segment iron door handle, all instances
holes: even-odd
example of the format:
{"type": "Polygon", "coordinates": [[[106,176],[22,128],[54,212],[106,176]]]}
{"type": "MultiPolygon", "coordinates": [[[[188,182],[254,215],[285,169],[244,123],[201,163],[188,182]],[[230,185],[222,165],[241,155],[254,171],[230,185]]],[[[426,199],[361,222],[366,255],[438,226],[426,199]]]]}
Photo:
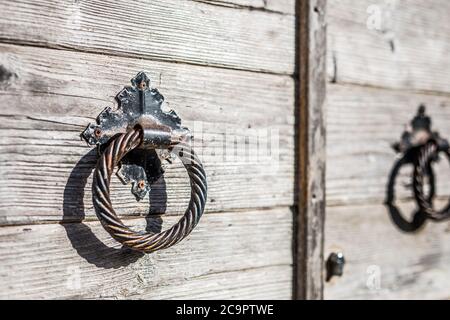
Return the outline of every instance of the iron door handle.
{"type": "Polygon", "coordinates": [[[440,136],[439,133],[431,130],[431,118],[425,114],[425,106],[421,105],[417,114],[411,122],[410,129],[406,130],[402,135],[401,141],[393,145],[394,150],[402,156],[395,163],[390,175],[388,184],[386,204],[394,221],[402,230],[410,232],[416,231],[424,224],[427,219],[434,221],[442,221],[450,218],[450,202],[443,210],[437,211],[433,209],[433,200],[435,196],[435,174],[431,165],[438,160],[439,153],[445,153],[449,161],[450,159],[450,146],[448,141],[440,136]],[[412,176],[412,186],[415,199],[419,209],[415,214],[411,222],[405,220],[395,204],[395,181],[401,167],[408,164],[412,164],[414,168],[412,176]],[[429,190],[428,194],[424,193],[425,178],[428,178],[429,190]]]}
{"type": "MultiPolygon", "coordinates": [[[[170,247],[184,239],[194,228],[198,223],[204,211],[207,195],[207,186],[206,175],[200,160],[188,143],[191,137],[188,129],[181,126],[181,121],[174,111],[165,112],[160,108],[164,98],[156,89],[150,89],[150,79],[142,72],[131,80],[132,86],[124,88],[116,97],[119,104],[118,110],[114,112],[109,108],[105,109],[99,116],[96,124],[89,124],[82,136],[88,143],[98,145],[99,149],[103,149],[94,171],[92,188],[95,211],[102,225],[111,236],[123,245],[132,249],[146,253],[170,247]],[[180,220],[167,230],[160,232],[136,232],[124,224],[118,216],[111,203],[110,184],[114,168],[133,151],[139,150],[140,158],[147,158],[148,153],[158,149],[167,151],[177,156],[182,162],[189,176],[191,193],[188,207],[180,220]]],[[[132,182],[132,191],[137,199],[142,199],[149,190],[152,180],[146,174],[146,166],[139,162],[133,163],[132,159],[128,159],[127,164],[123,164],[119,176],[124,183],[132,182]]]]}

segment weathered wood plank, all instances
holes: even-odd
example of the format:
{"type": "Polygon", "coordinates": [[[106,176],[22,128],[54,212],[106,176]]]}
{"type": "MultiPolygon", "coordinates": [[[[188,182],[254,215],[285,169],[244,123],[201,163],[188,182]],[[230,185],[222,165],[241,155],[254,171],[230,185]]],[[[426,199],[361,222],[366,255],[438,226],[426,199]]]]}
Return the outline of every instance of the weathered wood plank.
{"type": "MultiPolygon", "coordinates": [[[[342,278],[334,278],[325,287],[325,299],[450,299],[450,271],[448,267],[450,260],[450,229],[448,223],[427,223],[419,232],[410,234],[401,232],[392,222],[385,207],[379,204],[369,205],[362,205],[331,207],[327,208],[326,238],[326,258],[332,251],[343,251],[346,261],[342,278]]],[[[406,215],[413,211],[415,206],[412,201],[404,203],[399,206],[406,215]]]]}
{"type": "Polygon", "coordinates": [[[287,13],[291,14],[295,14],[296,10],[296,0],[264,0],[265,5],[264,8],[269,10],[287,13]]]}
{"type": "MultiPolygon", "coordinates": [[[[293,190],[294,178],[294,81],[290,77],[141,60],[47,49],[1,45],[0,62],[5,74],[9,74],[0,85],[2,104],[0,128],[1,135],[0,172],[1,224],[26,223],[43,220],[80,219],[93,216],[90,187],[92,169],[95,165],[96,153],[78,138],[80,133],[104,107],[113,105],[114,96],[139,69],[148,70],[154,84],[166,98],[166,103],[176,110],[187,126],[194,130],[196,150],[203,160],[208,176],[209,189],[207,212],[236,209],[290,205],[294,202],[293,190]],[[248,157],[238,158],[239,162],[225,158],[220,151],[227,135],[252,135],[261,130],[269,134],[267,127],[279,132],[279,161],[253,161],[248,157]],[[201,125],[203,136],[199,130],[201,125]]],[[[177,162],[165,173],[166,193],[162,183],[155,187],[151,207],[158,212],[168,203],[167,211],[171,213],[183,212],[188,201],[189,186],[185,171],[177,162]]],[[[141,214],[148,211],[148,199],[138,204],[134,201],[128,187],[121,187],[117,181],[115,188],[114,204],[122,215],[141,214]]],[[[247,149],[249,153],[258,151],[251,144],[247,149]]]]}
{"type": "Polygon", "coordinates": [[[364,0],[360,1],[346,0],[329,1],[328,74],[331,81],[341,83],[349,83],[409,90],[449,92],[450,72],[448,66],[448,53],[450,49],[450,28],[447,22],[450,8],[450,2],[445,0],[428,1],[414,0],[391,1],[377,0],[364,0]]]}
{"type": "Polygon", "coordinates": [[[0,41],[81,51],[85,51],[159,60],[183,62],[193,64],[208,65],[236,69],[245,69],[275,73],[292,74],[294,70],[295,42],[295,16],[276,14],[264,11],[240,10],[222,6],[212,6],[204,3],[184,0],[159,0],[132,2],[116,0],[106,2],[96,0],[64,2],[53,0],[39,1],[22,0],[20,1],[1,1],[0,8],[2,15],[0,22],[0,41]]]}
{"type": "MultiPolygon", "coordinates": [[[[443,137],[450,139],[450,98],[445,96],[413,94],[409,92],[376,89],[346,85],[329,85],[327,90],[328,94],[327,103],[327,205],[347,205],[356,203],[382,203],[385,198],[386,188],[390,172],[396,159],[396,154],[390,145],[400,140],[404,128],[416,114],[419,104],[424,103],[427,107],[427,113],[432,119],[432,129],[440,132],[443,137]]],[[[437,192],[438,196],[448,197],[450,193],[450,181],[444,178],[450,175],[450,167],[445,159],[436,165],[437,179],[437,192]]],[[[412,197],[412,191],[404,186],[410,184],[410,174],[412,168],[407,167],[401,171],[397,186],[398,199],[407,199],[412,197]]]]}
{"type": "MultiPolygon", "coordinates": [[[[328,79],[331,83],[327,91],[327,221],[325,229],[325,259],[332,252],[343,251],[346,261],[343,277],[334,279],[325,286],[325,299],[450,299],[450,286],[448,269],[450,248],[449,243],[450,231],[448,223],[428,223],[416,233],[404,233],[382,204],[386,197],[388,178],[397,156],[390,145],[398,140],[405,127],[416,113],[419,105],[424,103],[433,121],[433,130],[439,131],[446,138],[450,137],[448,126],[450,111],[448,55],[450,40],[446,14],[450,8],[448,1],[439,0],[426,2],[417,0],[405,1],[365,1],[338,0],[328,2],[329,29],[328,40],[328,79]]],[[[407,219],[416,210],[410,187],[411,168],[404,168],[397,180],[397,204],[407,219]]],[[[435,166],[437,178],[438,207],[442,207],[450,192],[448,177],[450,169],[446,160],[435,166]]]]}
{"type": "Polygon", "coordinates": [[[296,299],[323,299],[323,232],[325,216],[325,126],[326,64],[326,0],[302,1],[299,7],[298,27],[299,33],[299,57],[298,124],[299,138],[297,144],[299,158],[298,165],[297,191],[298,197],[298,212],[296,224],[297,231],[296,246],[296,299]]]}
{"type": "MultiPolygon", "coordinates": [[[[190,236],[178,245],[149,255],[143,255],[125,250],[106,233],[98,222],[0,227],[0,299],[20,298],[28,299],[75,298],[87,299],[92,298],[129,299],[137,298],[192,299],[229,299],[234,298],[247,299],[290,299],[292,292],[292,213],[289,207],[269,210],[205,215],[190,236]]],[[[137,228],[144,228],[144,222],[133,218],[125,223],[137,228]]],[[[178,217],[169,217],[164,224],[171,225],[178,217]]]]}

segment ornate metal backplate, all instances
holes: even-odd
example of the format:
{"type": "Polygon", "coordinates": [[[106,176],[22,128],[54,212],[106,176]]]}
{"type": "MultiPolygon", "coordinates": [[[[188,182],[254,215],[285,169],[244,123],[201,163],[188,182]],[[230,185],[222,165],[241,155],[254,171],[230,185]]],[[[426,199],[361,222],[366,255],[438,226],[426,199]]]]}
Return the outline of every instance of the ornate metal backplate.
{"type": "Polygon", "coordinates": [[[139,72],[131,81],[131,86],[124,87],[117,95],[118,109],[113,111],[111,107],[105,108],[98,116],[95,123],[90,123],[80,136],[90,145],[97,145],[100,150],[104,149],[112,138],[119,134],[124,133],[129,129],[138,126],[142,128],[144,133],[143,142],[139,149],[132,150],[122,161],[117,174],[122,183],[127,184],[131,183],[131,190],[137,200],[142,200],[150,190],[150,186],[164,173],[164,167],[160,164],[166,159],[169,163],[174,156],[170,153],[170,148],[179,142],[188,140],[190,136],[189,130],[181,125],[181,120],[173,110],[165,112],[161,109],[164,98],[156,88],[150,88],[150,78],[143,72],[139,72]],[[147,150],[155,148],[154,152],[147,150]]]}

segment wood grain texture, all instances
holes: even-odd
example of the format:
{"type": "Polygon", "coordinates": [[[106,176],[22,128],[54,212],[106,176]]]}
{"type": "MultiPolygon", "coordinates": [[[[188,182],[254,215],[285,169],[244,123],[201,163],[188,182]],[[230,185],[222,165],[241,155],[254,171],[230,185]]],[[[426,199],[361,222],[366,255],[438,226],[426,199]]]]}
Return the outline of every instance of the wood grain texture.
{"type": "Polygon", "coordinates": [[[450,2],[445,0],[426,1],[416,0],[400,0],[396,1],[374,0],[335,0],[329,2],[328,73],[330,81],[341,83],[349,83],[398,89],[449,93],[450,71],[448,67],[448,53],[450,49],[450,27],[447,22],[450,9],[450,2]]]}
{"type": "MultiPolygon", "coordinates": [[[[450,299],[449,246],[450,229],[448,223],[428,223],[415,233],[404,233],[384,206],[390,172],[398,157],[390,146],[399,140],[402,133],[416,113],[419,105],[425,104],[433,122],[432,129],[438,131],[446,138],[450,137],[449,123],[450,115],[448,52],[450,43],[447,14],[450,8],[448,1],[427,1],[411,0],[385,1],[381,0],[367,1],[336,0],[328,2],[329,31],[328,44],[327,133],[327,221],[325,229],[325,259],[332,252],[343,251],[346,261],[343,277],[334,279],[325,286],[324,298],[329,299],[450,299]]],[[[411,168],[406,167],[400,173],[396,186],[398,206],[407,219],[416,210],[411,189],[411,168]]],[[[437,178],[438,207],[442,207],[450,194],[449,174],[450,168],[445,160],[434,167],[437,178]]]]}
{"type": "MultiPolygon", "coordinates": [[[[105,107],[114,105],[114,96],[140,70],[148,70],[154,84],[165,97],[166,104],[177,111],[184,123],[193,130],[195,137],[195,149],[204,163],[209,185],[207,212],[292,205],[294,201],[293,188],[295,171],[294,164],[294,81],[290,77],[185,65],[46,49],[1,45],[0,62],[5,74],[9,74],[0,85],[0,93],[2,97],[1,124],[0,180],[1,224],[30,223],[37,221],[78,220],[94,216],[91,199],[90,176],[96,161],[96,152],[79,139],[79,135],[86,125],[105,107]],[[279,132],[279,161],[253,161],[248,157],[229,159],[219,152],[223,146],[225,137],[253,135],[259,130],[270,136],[269,128],[279,132]]],[[[156,185],[152,194],[150,211],[159,212],[165,209],[170,214],[184,213],[189,197],[189,181],[180,162],[168,167],[164,181],[156,185]]],[[[113,185],[114,205],[122,215],[142,215],[149,211],[148,199],[138,203],[133,199],[128,186],[121,186],[117,180],[113,185]]],[[[250,153],[258,151],[250,144],[246,149],[250,153]]],[[[246,143],[238,138],[237,143],[246,143]]]]}
{"type": "Polygon", "coordinates": [[[298,26],[299,38],[299,88],[298,123],[299,137],[297,147],[299,151],[299,170],[297,182],[298,202],[296,253],[296,299],[323,299],[323,279],[322,275],[323,263],[323,232],[325,216],[325,107],[326,87],[326,0],[300,1],[299,8],[298,26]]]}
{"type": "MultiPolygon", "coordinates": [[[[397,156],[391,145],[400,140],[401,135],[405,128],[416,114],[419,104],[424,103],[427,108],[427,113],[432,119],[432,129],[440,132],[444,138],[450,138],[450,98],[445,96],[426,95],[407,92],[369,88],[347,85],[329,85],[327,89],[328,94],[327,101],[327,206],[358,204],[359,203],[370,204],[368,203],[380,204],[384,201],[389,176],[397,156]]],[[[437,195],[446,198],[450,193],[450,182],[447,178],[450,174],[450,166],[443,157],[435,167],[437,178],[437,195]]],[[[409,176],[412,169],[407,167],[401,171],[401,176],[397,185],[397,194],[399,199],[411,199],[413,194],[411,189],[404,187],[410,184],[409,176]]]]}
{"type": "MultiPolygon", "coordinates": [[[[295,0],[263,1],[263,7],[232,0],[226,5],[212,5],[201,1],[171,0],[128,2],[117,0],[106,2],[94,0],[69,2],[24,0],[1,2],[0,41],[0,217],[0,299],[291,299],[293,291],[293,214],[295,174],[295,69],[295,17],[292,10],[295,0]],[[149,73],[154,86],[164,95],[167,109],[173,108],[193,131],[195,139],[194,147],[205,165],[209,187],[206,213],[191,235],[177,246],[147,256],[124,249],[107,234],[95,217],[91,200],[91,176],[97,152],[80,141],[79,134],[106,106],[114,106],[114,96],[141,69],[149,73]],[[276,158],[249,161],[247,156],[260,152],[249,140],[256,134],[274,134],[279,149],[276,158]],[[247,149],[235,159],[225,158],[220,150],[231,145],[247,149]]],[[[122,186],[117,180],[112,184],[113,204],[126,223],[137,230],[155,229],[164,221],[163,230],[179,219],[188,202],[189,184],[185,171],[179,162],[169,166],[164,177],[153,188],[148,199],[136,204],[127,186],[122,186]],[[165,212],[162,220],[154,213],[165,212]]],[[[270,138],[266,136],[259,142],[265,144],[270,138]]]]}
{"type": "MultiPolygon", "coordinates": [[[[346,261],[342,278],[334,278],[325,287],[325,299],[450,299],[450,271],[448,267],[450,260],[450,225],[446,223],[428,223],[417,233],[403,233],[393,224],[384,206],[377,204],[360,204],[362,205],[331,207],[327,207],[326,240],[326,258],[331,252],[343,251],[346,261]],[[379,275],[379,286],[377,286],[377,275],[379,275]]],[[[400,207],[406,215],[415,210],[415,205],[410,201],[401,204],[400,207]]]]}
{"type": "MultiPolygon", "coordinates": [[[[153,299],[290,299],[292,292],[292,213],[289,207],[262,211],[251,211],[244,214],[229,212],[205,215],[189,237],[174,247],[146,255],[125,250],[107,234],[98,222],[73,223],[6,227],[0,228],[0,299],[50,299],[57,298],[72,299],[153,299]]],[[[145,228],[145,223],[139,219],[132,219],[125,222],[134,228],[145,228]]],[[[179,217],[170,217],[164,220],[164,228],[174,223],[179,217]]]]}
{"type": "Polygon", "coordinates": [[[233,8],[221,6],[212,6],[205,3],[185,0],[158,0],[131,2],[116,0],[106,2],[96,0],[65,2],[53,0],[39,1],[23,0],[19,1],[1,1],[0,10],[3,14],[0,23],[0,41],[30,45],[142,58],[157,60],[172,61],[237,69],[245,69],[272,73],[289,74],[294,73],[295,39],[295,16],[276,14],[260,10],[237,10],[233,8]]]}

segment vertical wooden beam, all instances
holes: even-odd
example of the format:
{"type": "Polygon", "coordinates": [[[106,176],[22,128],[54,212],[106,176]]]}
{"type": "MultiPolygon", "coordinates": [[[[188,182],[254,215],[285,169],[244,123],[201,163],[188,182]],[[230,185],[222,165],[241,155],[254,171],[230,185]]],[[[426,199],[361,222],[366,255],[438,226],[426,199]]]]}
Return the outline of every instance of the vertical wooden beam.
{"type": "Polygon", "coordinates": [[[298,199],[295,224],[296,228],[295,250],[294,299],[323,299],[323,272],[324,262],[323,250],[325,210],[325,120],[326,72],[326,0],[298,0],[297,5],[297,33],[298,93],[297,97],[298,105],[298,141],[298,177],[297,181],[298,199]]]}

